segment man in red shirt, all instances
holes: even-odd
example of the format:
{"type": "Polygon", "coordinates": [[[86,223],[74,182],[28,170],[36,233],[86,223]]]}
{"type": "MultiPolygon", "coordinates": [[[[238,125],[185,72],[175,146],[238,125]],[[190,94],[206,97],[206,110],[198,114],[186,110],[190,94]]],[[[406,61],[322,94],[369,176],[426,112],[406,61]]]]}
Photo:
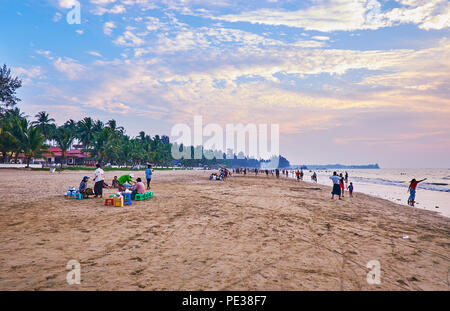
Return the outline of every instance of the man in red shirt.
{"type": "Polygon", "coordinates": [[[428,178],[423,179],[418,181],[416,179],[412,179],[409,186],[408,190],[410,194],[409,198],[408,199],[408,205],[413,206],[414,208],[415,198],[416,188],[419,183],[424,181],[428,178]]]}

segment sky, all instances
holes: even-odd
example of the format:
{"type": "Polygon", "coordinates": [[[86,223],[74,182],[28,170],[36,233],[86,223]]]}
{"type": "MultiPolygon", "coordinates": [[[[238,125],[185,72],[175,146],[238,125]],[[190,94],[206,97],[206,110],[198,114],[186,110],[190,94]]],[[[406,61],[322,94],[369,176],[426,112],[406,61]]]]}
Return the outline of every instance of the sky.
{"type": "Polygon", "coordinates": [[[170,135],[172,126],[179,123],[192,124],[194,116],[202,116],[204,124],[280,124],[280,152],[293,164],[359,164],[376,163],[385,168],[450,168],[450,8],[448,0],[246,0],[80,0],[81,24],[69,24],[66,17],[76,4],[76,0],[0,0],[0,63],[6,63],[24,82],[18,94],[22,101],[19,106],[29,117],[44,109],[60,124],[71,118],[77,120],[88,116],[106,121],[113,118],[126,128],[128,135],[135,136],[142,130],[151,135],[170,135]]]}

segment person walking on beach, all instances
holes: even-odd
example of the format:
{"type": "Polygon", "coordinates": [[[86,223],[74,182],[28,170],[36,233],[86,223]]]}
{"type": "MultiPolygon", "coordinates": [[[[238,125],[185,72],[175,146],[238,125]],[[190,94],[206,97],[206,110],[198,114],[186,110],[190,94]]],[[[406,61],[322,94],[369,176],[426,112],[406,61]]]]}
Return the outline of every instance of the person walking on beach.
{"type": "Polygon", "coordinates": [[[300,181],[300,172],[298,169],[296,172],[297,181],[300,181]]]}
{"type": "Polygon", "coordinates": [[[147,190],[150,190],[150,185],[152,177],[153,169],[152,171],[152,166],[150,163],[147,167],[147,169],[145,171],[147,183],[147,190]]]}
{"type": "Polygon", "coordinates": [[[315,171],[311,177],[312,180],[317,183],[317,175],[315,171]]]}
{"type": "Polygon", "coordinates": [[[334,199],[334,195],[338,195],[339,196],[339,200],[341,200],[341,191],[340,182],[340,178],[337,174],[337,172],[333,172],[333,176],[330,176],[330,178],[333,182],[333,189],[331,193],[332,195],[332,199],[334,199]]]}
{"type": "Polygon", "coordinates": [[[427,178],[417,181],[416,179],[412,179],[408,188],[410,195],[408,199],[408,205],[414,207],[415,201],[416,188],[419,183],[424,181],[428,179],[427,178]]]}
{"type": "Polygon", "coordinates": [[[280,174],[280,173],[279,169],[276,169],[276,178],[279,178],[280,174]]]}
{"type": "Polygon", "coordinates": [[[344,182],[344,178],[342,173],[340,173],[339,186],[340,184],[341,192],[341,196],[344,197],[344,193],[345,187],[344,182]]]}
{"type": "Polygon", "coordinates": [[[94,178],[95,185],[94,186],[94,191],[95,197],[96,199],[99,195],[101,199],[103,196],[103,183],[105,179],[105,173],[102,169],[100,163],[98,163],[94,166],[97,167],[97,168],[94,173],[95,177],[94,178]]]}
{"type": "Polygon", "coordinates": [[[304,176],[303,170],[301,170],[300,173],[300,179],[303,180],[303,176],[304,176]]]}
{"type": "Polygon", "coordinates": [[[348,184],[348,172],[345,172],[345,183],[348,184]]]}

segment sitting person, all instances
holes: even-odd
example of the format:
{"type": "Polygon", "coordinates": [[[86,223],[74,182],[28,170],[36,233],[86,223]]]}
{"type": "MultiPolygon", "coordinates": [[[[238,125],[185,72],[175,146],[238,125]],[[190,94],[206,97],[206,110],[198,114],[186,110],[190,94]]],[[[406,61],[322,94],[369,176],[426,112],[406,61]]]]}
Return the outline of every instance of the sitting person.
{"type": "Polygon", "coordinates": [[[119,185],[118,187],[121,192],[125,190],[126,188],[123,186],[127,183],[131,184],[133,182],[134,174],[127,174],[120,176],[118,179],[119,185]]]}
{"type": "Polygon", "coordinates": [[[143,183],[141,178],[137,178],[136,181],[136,189],[134,190],[133,191],[131,195],[131,199],[134,200],[137,193],[138,194],[145,194],[145,187],[144,183],[143,183]]]}
{"type": "Polygon", "coordinates": [[[118,188],[119,184],[119,182],[116,175],[115,177],[114,175],[114,178],[112,182],[112,187],[114,188],[118,188]]]}
{"type": "Polygon", "coordinates": [[[87,187],[87,185],[89,178],[88,176],[84,176],[80,184],[79,189],[79,193],[81,193],[83,197],[83,199],[88,198],[88,195],[91,194],[92,194],[92,189],[87,187]]]}

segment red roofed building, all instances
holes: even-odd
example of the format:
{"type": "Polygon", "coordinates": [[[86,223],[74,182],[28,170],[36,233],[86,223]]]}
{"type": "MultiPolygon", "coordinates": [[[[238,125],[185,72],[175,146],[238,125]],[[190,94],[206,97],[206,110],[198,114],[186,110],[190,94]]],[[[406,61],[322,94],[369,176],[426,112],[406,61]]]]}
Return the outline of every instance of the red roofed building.
{"type": "MultiPolygon", "coordinates": [[[[78,149],[73,149],[66,151],[66,163],[69,165],[91,165],[95,163],[94,159],[91,158],[89,153],[83,152],[81,148],[76,148],[78,149]]],[[[62,150],[58,147],[49,147],[46,153],[42,155],[47,159],[47,163],[58,164],[62,163],[62,150]]]]}

